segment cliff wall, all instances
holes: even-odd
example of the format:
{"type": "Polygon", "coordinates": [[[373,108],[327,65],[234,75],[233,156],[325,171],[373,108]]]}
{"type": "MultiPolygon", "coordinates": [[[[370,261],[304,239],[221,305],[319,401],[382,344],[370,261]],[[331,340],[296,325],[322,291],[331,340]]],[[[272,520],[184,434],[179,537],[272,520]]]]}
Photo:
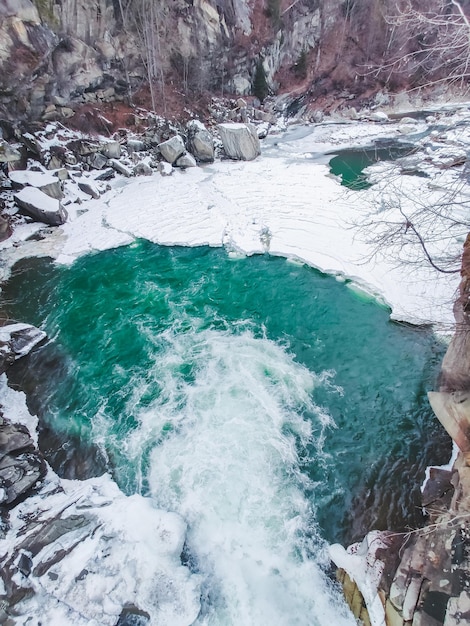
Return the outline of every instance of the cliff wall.
{"type": "Polygon", "coordinates": [[[4,0],[0,5],[0,105],[4,117],[39,117],[50,102],[62,106],[69,103],[129,99],[145,84],[152,83],[157,101],[163,101],[171,89],[192,98],[204,92],[243,95],[252,94],[256,70],[262,68],[267,89],[274,93],[290,92],[315,98],[334,94],[339,101],[347,101],[378,90],[389,78],[374,71],[383,63],[384,55],[390,55],[390,27],[384,18],[397,7],[391,0],[223,0],[104,0],[4,0]]]}

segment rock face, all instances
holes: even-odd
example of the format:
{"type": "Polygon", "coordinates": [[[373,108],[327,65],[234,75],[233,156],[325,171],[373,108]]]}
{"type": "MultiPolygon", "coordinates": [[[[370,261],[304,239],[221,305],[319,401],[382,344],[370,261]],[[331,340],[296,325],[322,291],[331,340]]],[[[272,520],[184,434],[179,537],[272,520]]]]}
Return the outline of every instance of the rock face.
{"type": "Polygon", "coordinates": [[[42,623],[51,625],[60,616],[60,623],[77,626],[145,623],[188,626],[194,622],[200,610],[198,578],[180,563],[185,534],[185,523],[175,514],[156,510],[147,499],[137,494],[126,498],[108,476],[84,481],[61,481],[50,472],[42,492],[17,506],[10,514],[10,527],[4,539],[0,541],[0,560],[2,584],[0,611],[0,623],[32,623],[40,608],[42,623]]]}
{"type": "Polygon", "coordinates": [[[462,626],[470,624],[470,600],[469,583],[470,561],[470,338],[470,234],[464,245],[462,261],[460,292],[454,307],[456,329],[442,364],[439,391],[427,394],[434,412],[458,448],[458,454],[452,468],[429,468],[429,477],[422,491],[422,504],[428,515],[428,525],[411,533],[393,534],[401,547],[362,553],[363,564],[353,563],[349,552],[337,546],[333,551],[332,558],[344,570],[339,575],[354,614],[359,617],[364,608],[363,604],[354,602],[356,586],[363,594],[372,626],[380,624],[390,626],[462,626]],[[371,571],[379,574],[371,584],[366,575],[371,571]],[[351,595],[347,592],[348,587],[354,591],[351,595]]]}
{"type": "Polygon", "coordinates": [[[67,219],[67,213],[59,201],[52,198],[38,189],[30,187],[27,187],[14,195],[15,201],[20,208],[36,220],[51,225],[57,226],[65,223],[67,219]]]}
{"type": "MultiPolygon", "coordinates": [[[[312,96],[328,94],[328,90],[342,91],[345,97],[383,86],[389,75],[377,81],[369,76],[356,74],[358,66],[386,64],[390,50],[408,52],[410,41],[391,40],[385,16],[395,14],[395,0],[329,1],[298,0],[288,3],[277,0],[262,3],[249,0],[174,0],[170,3],[158,0],[152,3],[153,11],[143,15],[141,1],[96,0],[92,3],[73,0],[37,0],[5,0],[1,3],[0,38],[0,104],[4,115],[36,117],[44,113],[49,119],[66,118],[73,114],[71,103],[99,103],[129,99],[147,77],[148,63],[158,68],[160,79],[184,93],[202,93],[215,90],[238,95],[252,94],[257,68],[262,66],[267,88],[273,92],[290,90],[296,84],[311,90],[312,96]],[[153,21],[158,23],[155,33],[158,55],[142,33],[142,22],[151,27],[153,21]]],[[[442,4],[439,0],[428,0],[427,7],[431,11],[442,4]]],[[[398,75],[393,77],[396,84],[405,80],[398,75]]],[[[164,89],[159,95],[164,100],[164,89]]]]}
{"type": "Polygon", "coordinates": [[[26,427],[19,424],[13,424],[0,416],[0,507],[14,504],[30,493],[33,488],[43,479],[46,473],[46,465],[41,453],[36,448],[26,427]]]}
{"type": "Polygon", "coordinates": [[[217,125],[218,127],[225,152],[228,157],[237,160],[254,160],[260,153],[260,143],[255,129],[249,124],[226,123],[217,125]]]}

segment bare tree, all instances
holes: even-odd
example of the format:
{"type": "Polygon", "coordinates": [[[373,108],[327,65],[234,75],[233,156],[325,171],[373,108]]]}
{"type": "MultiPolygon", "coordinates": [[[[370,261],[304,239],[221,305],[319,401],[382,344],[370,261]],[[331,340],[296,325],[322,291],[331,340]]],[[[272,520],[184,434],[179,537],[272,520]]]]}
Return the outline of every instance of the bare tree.
{"type": "Polygon", "coordinates": [[[358,231],[358,236],[370,245],[372,252],[368,256],[392,259],[398,265],[421,266],[424,260],[437,271],[446,274],[457,274],[460,270],[461,248],[470,229],[470,189],[464,175],[456,175],[444,181],[442,187],[437,181],[413,188],[404,182],[402,173],[388,178],[375,192],[371,194],[372,198],[362,217],[355,222],[354,227],[358,231]]]}
{"type": "Polygon", "coordinates": [[[162,32],[165,26],[165,17],[166,9],[164,0],[119,0],[119,6],[125,32],[134,32],[138,43],[143,64],[146,69],[153,109],[156,109],[156,100],[155,85],[159,84],[164,110],[166,114],[165,79],[162,49],[162,32]]]}
{"type": "Polygon", "coordinates": [[[405,4],[399,4],[396,13],[385,15],[385,19],[389,26],[390,36],[385,60],[376,75],[385,75],[387,82],[394,73],[405,75],[414,88],[444,82],[466,85],[470,77],[470,23],[459,0],[436,0],[423,2],[424,8],[420,7],[419,0],[405,0],[405,4]]]}

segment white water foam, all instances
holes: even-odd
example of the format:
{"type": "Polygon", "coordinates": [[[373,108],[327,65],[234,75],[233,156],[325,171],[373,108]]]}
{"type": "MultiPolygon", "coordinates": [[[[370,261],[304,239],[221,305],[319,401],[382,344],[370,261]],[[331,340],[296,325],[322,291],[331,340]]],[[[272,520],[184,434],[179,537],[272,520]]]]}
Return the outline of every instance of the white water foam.
{"type": "MultiPolygon", "coordinates": [[[[119,443],[125,448],[131,465],[145,466],[141,457],[150,440],[157,442],[150,455],[149,486],[156,506],[180,514],[188,525],[186,545],[190,563],[202,577],[202,610],[196,625],[324,625],[330,622],[338,626],[355,623],[322,568],[328,564],[325,542],[318,536],[311,504],[303,494],[308,480],[300,471],[297,450],[310,442],[321,442],[324,429],[331,421],[312,401],[312,390],[323,381],[296,362],[283,347],[245,331],[238,334],[208,329],[175,333],[172,329],[153,341],[160,346],[151,377],[163,391],[151,406],[141,410],[138,416],[140,426],[119,443]],[[181,376],[183,364],[190,365],[190,375],[181,376]]],[[[148,390],[149,377],[135,382],[134,402],[148,390]]],[[[102,415],[96,434],[102,437],[108,425],[102,415]]]]}

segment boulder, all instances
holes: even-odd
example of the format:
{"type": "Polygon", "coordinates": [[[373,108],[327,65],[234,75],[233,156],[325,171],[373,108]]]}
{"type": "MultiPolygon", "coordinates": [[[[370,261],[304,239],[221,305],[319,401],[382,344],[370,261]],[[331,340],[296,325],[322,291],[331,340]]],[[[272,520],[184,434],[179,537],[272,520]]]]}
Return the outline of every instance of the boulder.
{"type": "Polygon", "coordinates": [[[19,208],[38,221],[51,225],[60,225],[66,222],[67,218],[67,212],[59,201],[50,197],[37,188],[30,187],[26,187],[14,195],[15,201],[19,208]]]}
{"type": "Polygon", "coordinates": [[[189,167],[196,167],[197,165],[195,158],[190,154],[186,153],[184,154],[178,158],[175,164],[177,167],[185,169],[189,167]]]}
{"type": "Polygon", "coordinates": [[[140,162],[135,165],[133,169],[134,173],[134,175],[141,175],[150,176],[154,173],[153,172],[152,168],[146,163],[144,162],[140,162]]]}
{"type": "Polygon", "coordinates": [[[114,158],[119,158],[121,155],[121,146],[119,141],[111,141],[106,143],[101,146],[101,153],[109,159],[114,158]]]}
{"type": "Polygon", "coordinates": [[[11,505],[23,498],[42,480],[47,471],[46,464],[40,452],[36,449],[28,431],[25,426],[18,424],[12,424],[0,417],[0,506],[11,505]]]}
{"type": "Polygon", "coordinates": [[[255,130],[252,125],[239,123],[223,123],[218,125],[219,130],[225,153],[229,158],[237,160],[254,160],[260,153],[260,146],[259,139],[255,130]]]}
{"type": "Polygon", "coordinates": [[[181,136],[175,134],[175,136],[157,145],[163,157],[168,163],[173,164],[185,151],[185,147],[184,142],[181,136]]]}
{"type": "Polygon", "coordinates": [[[108,158],[99,152],[94,152],[96,153],[91,154],[87,159],[88,164],[94,169],[98,170],[102,169],[106,166],[108,162],[108,158]]]}
{"type": "Polygon", "coordinates": [[[107,181],[115,177],[115,170],[112,168],[106,168],[108,169],[104,170],[94,177],[95,182],[96,181],[107,181]]]}
{"type": "Polygon", "coordinates": [[[140,140],[136,139],[128,139],[127,144],[127,146],[129,153],[134,152],[136,152],[145,151],[146,147],[144,142],[140,140]]]}
{"type": "Polygon", "coordinates": [[[129,177],[133,176],[133,171],[129,169],[129,168],[119,161],[115,159],[110,159],[108,163],[115,171],[127,177],[129,177]]]}
{"type": "Polygon", "coordinates": [[[67,148],[76,155],[81,156],[88,156],[96,152],[100,152],[100,145],[96,143],[86,139],[75,139],[67,142],[67,148]]]}
{"type": "Polygon", "coordinates": [[[16,170],[9,173],[9,177],[16,187],[25,187],[30,186],[39,189],[52,198],[59,200],[64,197],[61,184],[57,177],[48,173],[29,170],[16,170]]]}
{"type": "Polygon", "coordinates": [[[46,339],[46,333],[31,325],[23,323],[13,323],[0,327],[0,373],[4,372],[7,366],[11,364],[18,359],[26,355],[37,345],[46,339]]]}
{"type": "Polygon", "coordinates": [[[173,174],[173,168],[171,164],[161,161],[163,162],[159,162],[157,166],[157,170],[159,171],[162,176],[169,176],[173,174]]]}
{"type": "Polygon", "coordinates": [[[192,120],[187,124],[188,132],[188,147],[190,151],[199,162],[212,162],[214,159],[214,144],[212,135],[207,130],[202,123],[196,120],[192,120]]]}
{"type": "Polygon", "coordinates": [[[80,190],[87,194],[91,196],[92,198],[97,199],[100,197],[100,193],[98,189],[95,184],[91,181],[77,181],[78,186],[80,190]]]}
{"type": "Polygon", "coordinates": [[[0,163],[6,163],[20,161],[21,159],[21,154],[7,143],[0,139],[0,163]]]}

